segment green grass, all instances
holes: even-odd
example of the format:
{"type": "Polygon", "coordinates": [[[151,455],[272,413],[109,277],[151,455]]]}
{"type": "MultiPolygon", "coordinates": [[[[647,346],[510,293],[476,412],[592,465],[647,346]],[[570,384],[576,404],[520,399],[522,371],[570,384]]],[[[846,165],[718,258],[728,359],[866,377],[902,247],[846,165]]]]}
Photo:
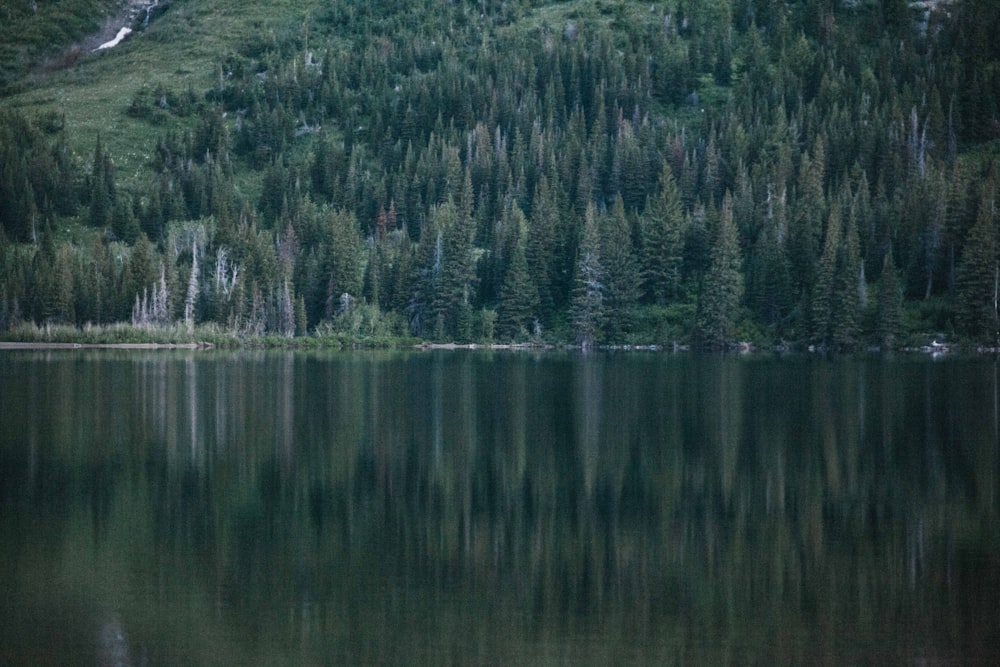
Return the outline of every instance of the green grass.
{"type": "MultiPolygon", "coordinates": [[[[195,113],[184,117],[156,110],[155,118],[134,118],[125,113],[138,93],[147,97],[159,86],[178,94],[191,89],[199,99],[218,82],[219,64],[225,56],[255,44],[272,44],[290,36],[299,36],[306,18],[320,20],[329,3],[324,0],[173,0],[168,9],[143,32],[137,33],[113,49],[98,53],[85,52],[67,67],[35,67],[21,82],[19,92],[0,98],[0,108],[15,108],[32,119],[54,114],[65,119],[67,136],[80,164],[89,164],[98,133],[115,164],[117,185],[133,192],[148,182],[148,170],[157,137],[169,130],[182,131],[193,128],[195,113]]],[[[576,0],[553,3],[531,10],[512,25],[500,29],[528,34],[544,26],[560,33],[571,20],[585,30],[595,25],[624,21],[653,24],[661,20],[662,11],[650,11],[650,4],[607,0],[576,0]]],[[[90,7],[92,12],[119,4],[117,0],[71,0],[77,5],[90,7]]],[[[44,16],[23,18],[23,30],[39,32],[44,16]]],[[[328,36],[314,35],[315,48],[321,48],[328,36]]],[[[67,49],[71,43],[65,35],[60,43],[67,49]]],[[[82,37],[78,30],[70,34],[77,40],[82,37]]],[[[99,17],[90,25],[99,26],[103,20],[99,17]]],[[[254,183],[245,184],[252,196],[254,183]]]]}
{"type": "Polygon", "coordinates": [[[67,133],[74,151],[83,164],[88,162],[99,132],[116,166],[116,179],[127,188],[143,181],[140,176],[149,163],[157,136],[171,128],[184,130],[192,120],[169,115],[166,124],[158,125],[126,115],[126,111],[136,93],[144,89],[152,90],[161,85],[176,92],[183,92],[190,87],[200,96],[217,81],[217,64],[225,54],[236,50],[246,41],[266,38],[269,32],[294,30],[306,15],[325,4],[319,0],[174,0],[169,9],[144,32],[135,35],[111,50],[99,53],[85,53],[71,66],[61,69],[36,69],[24,82],[24,91],[0,99],[0,107],[16,108],[31,118],[52,112],[65,117],[67,133]]]}
{"type": "Polygon", "coordinates": [[[212,325],[199,325],[190,330],[182,324],[153,327],[138,327],[125,323],[97,326],[88,325],[81,328],[70,325],[36,325],[32,323],[22,323],[0,334],[1,341],[23,343],[58,343],[88,345],[155,344],[205,344],[219,348],[343,349],[409,348],[420,342],[416,339],[384,333],[373,335],[357,332],[353,333],[328,329],[306,336],[289,337],[276,335],[249,336],[212,325]]]}

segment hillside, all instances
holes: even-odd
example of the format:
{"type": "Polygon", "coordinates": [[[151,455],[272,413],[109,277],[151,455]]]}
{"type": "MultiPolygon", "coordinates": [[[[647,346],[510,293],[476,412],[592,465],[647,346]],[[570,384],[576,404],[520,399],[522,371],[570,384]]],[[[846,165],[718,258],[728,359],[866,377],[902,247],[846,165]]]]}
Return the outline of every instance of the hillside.
{"type": "Polygon", "coordinates": [[[633,2],[604,0],[357,4],[308,1],[160,0],[147,23],[144,5],[86,0],[11,3],[5,24],[0,109],[0,326],[8,337],[32,336],[33,326],[129,323],[138,330],[284,336],[321,334],[382,340],[407,335],[437,341],[530,340],[591,344],[690,342],[718,348],[742,340],[844,349],[915,342],[926,334],[995,345],[996,195],[1000,92],[1000,8],[985,0],[926,3],[808,0],[793,3],[740,0],[633,2]],[[116,35],[124,16],[134,31],[112,49],[92,50],[116,35]]]}

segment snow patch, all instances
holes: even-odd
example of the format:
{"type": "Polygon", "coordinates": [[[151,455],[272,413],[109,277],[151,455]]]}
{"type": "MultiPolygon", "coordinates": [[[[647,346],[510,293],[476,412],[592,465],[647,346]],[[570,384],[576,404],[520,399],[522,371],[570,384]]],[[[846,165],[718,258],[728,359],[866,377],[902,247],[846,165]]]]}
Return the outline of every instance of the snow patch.
{"type": "Polygon", "coordinates": [[[115,38],[96,47],[94,51],[98,51],[112,48],[116,46],[130,34],[133,32],[131,28],[127,27],[122,27],[118,32],[115,38]]]}

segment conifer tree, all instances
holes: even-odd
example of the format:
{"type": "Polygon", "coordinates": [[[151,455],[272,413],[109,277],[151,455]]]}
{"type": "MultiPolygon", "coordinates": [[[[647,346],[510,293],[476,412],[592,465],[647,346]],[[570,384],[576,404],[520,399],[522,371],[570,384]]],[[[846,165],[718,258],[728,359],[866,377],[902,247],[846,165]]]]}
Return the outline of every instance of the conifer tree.
{"type": "Polygon", "coordinates": [[[696,322],[697,338],[702,345],[713,348],[729,345],[734,339],[737,313],[743,293],[743,276],[741,268],[741,255],[737,229],[733,219],[732,196],[726,192],[711,248],[711,260],[699,296],[696,322]]]}
{"type": "Polygon", "coordinates": [[[623,197],[617,195],[611,214],[600,216],[601,230],[601,257],[605,280],[605,323],[608,340],[619,341],[631,330],[631,309],[637,304],[641,290],[640,269],[632,243],[632,231],[624,209],[623,197]]]}
{"type": "Polygon", "coordinates": [[[779,239],[779,230],[774,221],[767,221],[749,257],[746,275],[748,305],[761,323],[770,327],[777,326],[787,315],[791,306],[791,279],[789,273],[789,262],[784,248],[779,239]]]}
{"type": "Polygon", "coordinates": [[[497,331],[502,336],[514,339],[532,331],[532,322],[537,321],[538,293],[535,285],[532,281],[529,274],[525,248],[525,239],[528,233],[526,221],[516,202],[513,202],[511,220],[516,227],[514,231],[515,237],[508,266],[500,293],[500,298],[497,316],[497,331]]]}
{"type": "Polygon", "coordinates": [[[559,209],[556,193],[550,186],[547,176],[543,174],[536,189],[532,208],[531,223],[528,229],[525,251],[528,273],[532,277],[537,290],[539,317],[544,321],[548,321],[556,307],[559,284],[559,265],[563,259],[557,249],[558,235],[561,227],[559,209]]]}
{"type": "Polygon", "coordinates": [[[328,318],[337,312],[343,293],[355,298],[361,295],[363,284],[363,244],[354,214],[347,211],[326,208],[323,213],[324,221],[324,255],[323,272],[327,276],[324,286],[324,312],[328,318]]]}
{"type": "Polygon", "coordinates": [[[975,225],[970,230],[957,271],[957,323],[961,331],[975,341],[997,343],[998,327],[997,313],[998,273],[996,216],[995,203],[991,193],[982,197],[975,225]]]}
{"type": "Polygon", "coordinates": [[[822,236],[824,219],[827,207],[824,194],[825,148],[822,138],[818,134],[811,155],[803,155],[798,179],[797,192],[789,231],[788,254],[792,265],[791,270],[796,297],[805,309],[817,279],[817,273],[820,269],[816,263],[819,240],[822,236]]]}
{"type": "Polygon", "coordinates": [[[199,264],[199,250],[197,242],[192,242],[192,261],[184,304],[184,322],[188,330],[192,330],[195,322],[196,309],[199,292],[200,269],[199,264]]]}
{"type": "Polygon", "coordinates": [[[685,221],[678,188],[668,161],[664,161],[660,179],[660,188],[657,196],[640,217],[640,232],[642,244],[642,282],[647,300],[660,305],[664,305],[679,295],[681,284],[685,229],[685,221]]]}
{"type": "Polygon", "coordinates": [[[859,254],[859,244],[855,212],[852,206],[843,229],[843,236],[838,249],[838,260],[833,290],[832,341],[835,347],[841,350],[847,350],[857,346],[860,330],[860,317],[861,293],[864,288],[864,273],[859,254]]]}
{"type": "Polygon", "coordinates": [[[838,206],[833,206],[830,211],[825,233],[823,248],[816,270],[816,280],[812,292],[810,316],[811,338],[822,346],[831,343],[832,320],[834,315],[834,286],[837,276],[837,266],[841,242],[841,213],[838,206]]]}
{"type": "Polygon", "coordinates": [[[599,342],[603,328],[605,291],[604,274],[600,253],[600,235],[595,207],[592,203],[586,208],[577,254],[575,278],[571,307],[571,319],[577,344],[589,347],[599,342]]]}
{"type": "Polygon", "coordinates": [[[96,141],[92,166],[89,215],[89,223],[95,227],[104,227],[110,225],[115,205],[115,187],[112,164],[110,157],[103,149],[99,133],[96,141]]]}
{"type": "Polygon", "coordinates": [[[378,307],[382,304],[383,300],[382,292],[383,256],[380,242],[375,241],[371,243],[369,250],[365,271],[364,288],[364,295],[368,303],[378,307]]]}
{"type": "Polygon", "coordinates": [[[879,346],[887,350],[892,349],[896,345],[901,328],[903,295],[898,273],[890,246],[884,257],[879,283],[876,326],[879,346]]]}
{"type": "Polygon", "coordinates": [[[118,319],[125,319],[131,311],[133,302],[151,289],[156,279],[156,250],[145,234],[141,234],[126,260],[122,282],[122,291],[118,319]]]}

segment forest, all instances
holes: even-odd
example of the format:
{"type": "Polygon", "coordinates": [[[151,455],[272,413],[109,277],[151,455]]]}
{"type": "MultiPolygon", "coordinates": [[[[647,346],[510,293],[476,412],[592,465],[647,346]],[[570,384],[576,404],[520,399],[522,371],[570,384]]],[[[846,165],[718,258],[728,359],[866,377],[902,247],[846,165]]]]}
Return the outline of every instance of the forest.
{"type": "MultiPolygon", "coordinates": [[[[184,39],[184,26],[212,18],[192,0],[173,0],[152,24],[106,54],[7,48],[0,57],[0,336],[8,340],[101,332],[158,339],[396,341],[553,343],[582,345],[681,344],[722,350],[742,342],[843,351],[918,345],[933,338],[986,347],[998,346],[998,171],[1000,155],[1000,4],[987,0],[669,0],[665,2],[498,0],[310,3],[248,26],[214,61],[202,87],[159,82],[129,90],[130,101],[116,111],[145,157],[127,170],[111,121],[83,149],[77,125],[52,108],[33,113],[15,103],[35,81],[108,62],[124,71],[134,50],[184,39]]],[[[14,1],[1,12],[10,29],[34,25],[47,6],[96,8],[98,1],[14,1]]],[[[62,48],[86,30],[62,31],[62,48]]]]}

